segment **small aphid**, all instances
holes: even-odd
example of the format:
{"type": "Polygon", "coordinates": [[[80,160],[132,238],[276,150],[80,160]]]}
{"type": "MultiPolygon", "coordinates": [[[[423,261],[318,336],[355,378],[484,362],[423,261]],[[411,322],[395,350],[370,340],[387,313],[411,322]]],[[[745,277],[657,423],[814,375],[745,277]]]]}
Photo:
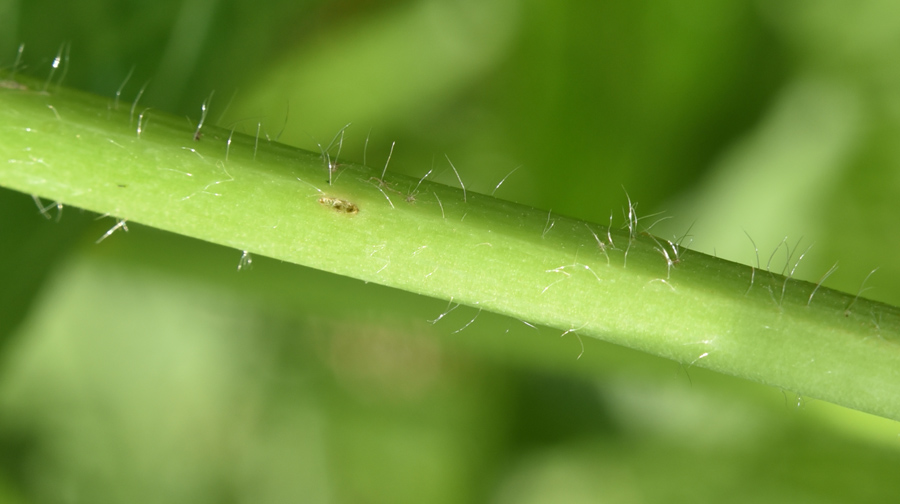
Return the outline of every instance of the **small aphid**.
{"type": "Polygon", "coordinates": [[[324,206],[329,207],[340,213],[343,213],[351,215],[357,214],[359,210],[358,206],[351,202],[346,200],[327,196],[323,196],[318,199],[318,202],[324,206]]]}

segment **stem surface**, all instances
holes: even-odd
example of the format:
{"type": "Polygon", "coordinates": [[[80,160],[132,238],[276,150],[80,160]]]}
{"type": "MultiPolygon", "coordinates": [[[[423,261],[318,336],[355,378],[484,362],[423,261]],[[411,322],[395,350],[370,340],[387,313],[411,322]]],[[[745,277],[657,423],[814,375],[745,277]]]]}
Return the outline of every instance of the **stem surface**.
{"type": "Polygon", "coordinates": [[[770,272],[696,253],[640,231],[638,218],[629,202],[625,229],[611,229],[457,188],[387,173],[334,159],[338,146],[322,156],[230,130],[197,125],[156,111],[0,74],[0,185],[54,201],[246,251],[442,299],[516,317],[523,320],[625,345],[687,364],[716,370],[900,421],[900,309],[770,272]]]}

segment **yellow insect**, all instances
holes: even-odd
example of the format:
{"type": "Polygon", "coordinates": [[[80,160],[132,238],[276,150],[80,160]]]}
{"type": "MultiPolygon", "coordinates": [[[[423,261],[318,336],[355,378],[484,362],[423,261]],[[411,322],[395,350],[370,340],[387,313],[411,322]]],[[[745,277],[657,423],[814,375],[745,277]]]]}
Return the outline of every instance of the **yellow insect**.
{"type": "Polygon", "coordinates": [[[355,204],[347,200],[326,195],[322,190],[309,183],[298,178],[298,180],[308,185],[317,191],[321,196],[317,201],[323,206],[331,208],[337,212],[350,215],[356,215],[359,211],[359,207],[355,204]]]}
{"type": "Polygon", "coordinates": [[[351,215],[357,214],[359,210],[358,206],[351,202],[346,200],[327,196],[323,196],[318,199],[318,202],[324,206],[329,207],[340,213],[351,215]]]}

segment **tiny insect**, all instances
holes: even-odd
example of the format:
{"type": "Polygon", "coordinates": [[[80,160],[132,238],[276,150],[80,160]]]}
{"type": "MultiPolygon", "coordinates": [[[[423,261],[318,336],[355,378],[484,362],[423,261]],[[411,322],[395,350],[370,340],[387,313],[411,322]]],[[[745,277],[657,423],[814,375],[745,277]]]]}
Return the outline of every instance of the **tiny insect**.
{"type": "Polygon", "coordinates": [[[318,199],[318,202],[324,206],[329,207],[338,212],[353,215],[359,212],[358,206],[351,202],[346,200],[327,196],[323,196],[318,199]]]}

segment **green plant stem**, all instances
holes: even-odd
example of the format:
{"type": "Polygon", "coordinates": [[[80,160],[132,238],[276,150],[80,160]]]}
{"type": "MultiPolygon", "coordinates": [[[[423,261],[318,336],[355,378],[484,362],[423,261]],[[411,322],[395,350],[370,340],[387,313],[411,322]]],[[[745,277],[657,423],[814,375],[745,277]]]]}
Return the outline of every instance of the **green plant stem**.
{"type": "MultiPolygon", "coordinates": [[[[525,321],[614,342],[694,366],[705,367],[900,421],[900,312],[897,308],[755,268],[696,253],[640,231],[630,204],[625,229],[611,229],[452,187],[378,171],[270,142],[266,139],[204,125],[200,132],[185,119],[93,96],[28,81],[12,82],[5,76],[0,91],[0,185],[51,200],[230,247],[397,288],[516,317],[525,321]]],[[[346,292],[346,303],[354,303],[353,292],[346,292]]]]}

